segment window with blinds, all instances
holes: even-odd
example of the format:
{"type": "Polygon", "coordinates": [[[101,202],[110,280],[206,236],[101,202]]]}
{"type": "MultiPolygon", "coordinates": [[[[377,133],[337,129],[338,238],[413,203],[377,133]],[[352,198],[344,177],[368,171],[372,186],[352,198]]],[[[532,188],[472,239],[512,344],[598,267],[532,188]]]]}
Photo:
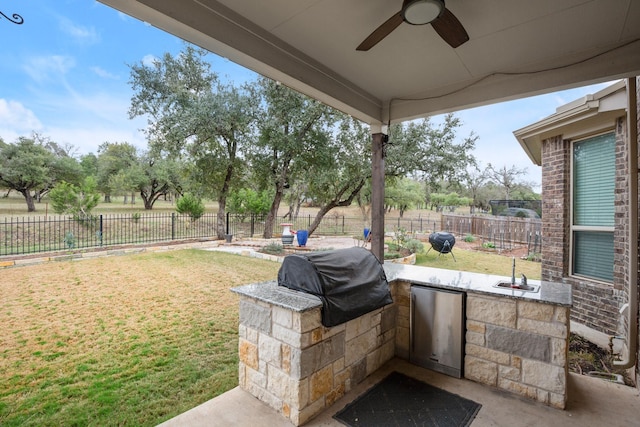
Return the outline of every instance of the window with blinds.
{"type": "Polygon", "coordinates": [[[613,268],[614,254],[613,245],[615,181],[615,137],[613,133],[609,133],[573,143],[573,222],[572,226],[573,244],[573,261],[572,270],[573,274],[580,275],[611,282],[613,281],[613,268]]]}

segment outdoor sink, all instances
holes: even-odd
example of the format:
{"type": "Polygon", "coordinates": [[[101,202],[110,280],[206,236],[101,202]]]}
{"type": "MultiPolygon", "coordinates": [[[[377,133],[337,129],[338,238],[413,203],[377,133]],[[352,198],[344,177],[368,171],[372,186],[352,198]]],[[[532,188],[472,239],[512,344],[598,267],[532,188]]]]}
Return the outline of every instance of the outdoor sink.
{"type": "Polygon", "coordinates": [[[501,281],[492,286],[494,287],[505,289],[517,290],[527,292],[538,292],[540,287],[539,285],[521,285],[517,282],[513,287],[510,282],[501,281]]]}

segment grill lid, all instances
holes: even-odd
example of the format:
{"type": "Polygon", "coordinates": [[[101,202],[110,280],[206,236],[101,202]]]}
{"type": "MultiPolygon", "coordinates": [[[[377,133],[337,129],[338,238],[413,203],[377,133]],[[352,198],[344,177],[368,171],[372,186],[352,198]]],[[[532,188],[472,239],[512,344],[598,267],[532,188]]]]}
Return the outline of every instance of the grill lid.
{"type": "Polygon", "coordinates": [[[327,327],[334,326],[355,318],[393,302],[386,277],[382,265],[372,253],[364,248],[354,247],[354,248],[317,252],[306,254],[295,254],[286,256],[278,273],[278,284],[288,288],[309,293],[318,296],[321,300],[323,305],[322,314],[322,324],[327,327]]]}

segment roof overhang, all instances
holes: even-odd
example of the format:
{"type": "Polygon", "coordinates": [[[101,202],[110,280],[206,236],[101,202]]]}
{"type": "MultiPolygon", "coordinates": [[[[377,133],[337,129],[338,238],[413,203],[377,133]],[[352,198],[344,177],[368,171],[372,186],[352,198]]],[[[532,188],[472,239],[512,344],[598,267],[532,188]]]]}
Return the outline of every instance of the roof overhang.
{"type": "Polygon", "coordinates": [[[470,37],[468,42],[455,49],[444,42],[430,25],[414,26],[404,23],[368,52],[356,52],[355,47],[379,25],[400,9],[402,2],[385,0],[272,0],[264,2],[247,0],[98,0],[106,4],[324,102],[370,124],[396,122],[599,82],[603,82],[640,74],[640,2],[632,0],[541,0],[533,2],[506,0],[448,0],[446,6],[463,24],[470,37]]]}
{"type": "Polygon", "coordinates": [[[613,128],[615,124],[615,120],[626,113],[627,105],[626,82],[622,80],[596,93],[591,94],[557,108],[556,113],[537,122],[515,131],[514,134],[522,147],[532,161],[539,167],[542,163],[542,145],[544,140],[560,135],[564,139],[570,139],[586,137],[613,128]]]}

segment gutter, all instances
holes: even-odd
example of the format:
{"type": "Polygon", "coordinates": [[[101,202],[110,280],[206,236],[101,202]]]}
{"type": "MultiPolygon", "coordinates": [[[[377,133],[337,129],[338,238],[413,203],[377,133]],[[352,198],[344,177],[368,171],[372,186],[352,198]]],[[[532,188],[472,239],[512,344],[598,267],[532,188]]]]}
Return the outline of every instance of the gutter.
{"type": "Polygon", "coordinates": [[[628,108],[627,117],[629,148],[628,156],[629,178],[629,226],[628,230],[629,258],[628,300],[627,311],[628,328],[627,337],[627,355],[625,359],[618,361],[614,361],[614,366],[623,369],[627,369],[632,367],[636,364],[638,349],[638,221],[638,120],[637,107],[638,103],[637,94],[636,77],[626,79],[628,108]]]}

